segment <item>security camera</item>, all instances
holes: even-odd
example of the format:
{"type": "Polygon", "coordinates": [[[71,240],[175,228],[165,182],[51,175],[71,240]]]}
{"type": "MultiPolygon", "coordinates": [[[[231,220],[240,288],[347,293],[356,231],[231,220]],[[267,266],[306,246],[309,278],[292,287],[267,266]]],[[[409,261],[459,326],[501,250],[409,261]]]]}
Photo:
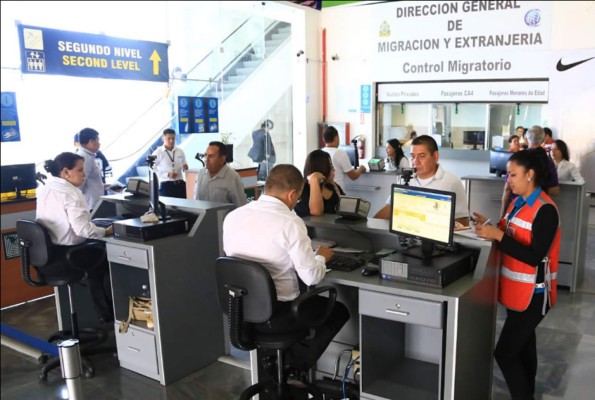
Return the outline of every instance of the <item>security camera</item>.
{"type": "Polygon", "coordinates": [[[299,57],[304,54],[304,51],[302,50],[300,50],[298,51],[296,56],[299,57]]]}
{"type": "Polygon", "coordinates": [[[332,54],[331,58],[333,61],[337,61],[339,58],[337,54],[333,55],[332,54]]]}

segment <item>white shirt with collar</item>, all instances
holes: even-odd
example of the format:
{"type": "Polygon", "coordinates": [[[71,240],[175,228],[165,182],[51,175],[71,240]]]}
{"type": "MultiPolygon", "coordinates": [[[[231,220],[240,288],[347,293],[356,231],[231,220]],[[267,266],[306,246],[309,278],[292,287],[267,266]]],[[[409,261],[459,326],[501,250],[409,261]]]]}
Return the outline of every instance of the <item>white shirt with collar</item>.
{"type": "Polygon", "coordinates": [[[97,202],[104,193],[104,185],[102,179],[102,171],[96,162],[96,154],[83,147],[79,147],[76,151],[78,155],[82,156],[84,159],[84,165],[85,179],[80,188],[83,194],[89,210],[92,210],[97,202]]]}
{"type": "Polygon", "coordinates": [[[334,147],[325,147],[321,149],[331,155],[331,157],[335,171],[335,175],[334,180],[341,188],[346,189],[344,184],[346,173],[354,169],[348,155],[344,150],[334,147]]]}
{"type": "MultiPolygon", "coordinates": [[[[439,165],[435,175],[426,179],[421,179],[416,177],[409,182],[409,186],[414,187],[419,187],[454,192],[456,196],[456,201],[455,218],[462,218],[469,217],[469,213],[466,193],[463,185],[460,179],[456,176],[446,171],[439,165]]],[[[390,194],[385,204],[391,204],[391,196],[390,194]]]]}
{"type": "Polygon", "coordinates": [[[559,181],[572,181],[580,184],[585,182],[584,178],[581,175],[575,164],[567,160],[563,159],[556,166],[558,178],[559,181]]]}
{"type": "Polygon", "coordinates": [[[226,255],[243,258],[261,263],[270,273],[275,284],[279,301],[290,301],[294,299],[300,294],[297,275],[308,286],[319,283],[324,277],[326,273],[325,257],[315,254],[303,220],[287,207],[285,203],[274,197],[263,194],[255,201],[234,210],[227,215],[223,224],[223,245],[226,255]]]}
{"type": "Polygon", "coordinates": [[[194,194],[194,199],[210,201],[216,202],[231,203],[239,207],[247,203],[247,198],[242,181],[238,173],[226,164],[219,171],[215,176],[211,177],[210,173],[206,167],[201,169],[197,174],[195,183],[194,194]]]}
{"type": "Polygon", "coordinates": [[[40,186],[37,191],[36,208],[36,220],[48,229],[52,243],[60,245],[74,245],[82,243],[88,238],[93,239],[105,236],[105,229],[95,226],[91,221],[91,216],[83,195],[79,189],[66,180],[58,177],[49,177],[44,186],[40,186]]]}
{"type": "Polygon", "coordinates": [[[173,150],[167,150],[164,145],[157,148],[152,154],[152,155],[156,156],[153,169],[157,174],[160,183],[168,181],[172,181],[183,180],[183,166],[187,164],[184,151],[178,147],[174,146],[173,150]],[[177,178],[172,178],[168,176],[168,172],[177,172],[177,178]]]}

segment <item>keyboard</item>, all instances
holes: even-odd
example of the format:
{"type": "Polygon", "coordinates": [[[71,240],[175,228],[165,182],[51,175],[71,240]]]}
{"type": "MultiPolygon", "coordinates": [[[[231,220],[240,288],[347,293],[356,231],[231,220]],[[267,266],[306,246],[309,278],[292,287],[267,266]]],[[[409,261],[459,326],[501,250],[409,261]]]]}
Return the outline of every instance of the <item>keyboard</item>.
{"type": "Polygon", "coordinates": [[[112,218],[95,218],[90,221],[98,227],[103,228],[107,228],[111,227],[113,223],[116,219],[112,218]]]}
{"type": "Polygon", "coordinates": [[[326,263],[326,267],[329,269],[347,272],[349,272],[359,267],[363,266],[364,262],[358,259],[354,258],[337,255],[336,254],[326,263]]]}

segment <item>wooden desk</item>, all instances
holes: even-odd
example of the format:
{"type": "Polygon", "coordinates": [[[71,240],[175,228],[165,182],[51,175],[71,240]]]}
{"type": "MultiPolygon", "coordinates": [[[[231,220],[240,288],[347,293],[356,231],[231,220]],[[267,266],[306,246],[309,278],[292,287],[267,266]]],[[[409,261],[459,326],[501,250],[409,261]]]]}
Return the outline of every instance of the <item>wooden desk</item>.
{"type": "Polygon", "coordinates": [[[16,236],[16,222],[20,219],[35,219],[36,199],[34,198],[23,199],[10,201],[0,203],[1,215],[1,231],[2,237],[1,250],[2,254],[1,263],[1,307],[5,307],[53,294],[53,287],[34,287],[27,284],[24,280],[21,274],[21,262],[20,253],[16,236]]]}

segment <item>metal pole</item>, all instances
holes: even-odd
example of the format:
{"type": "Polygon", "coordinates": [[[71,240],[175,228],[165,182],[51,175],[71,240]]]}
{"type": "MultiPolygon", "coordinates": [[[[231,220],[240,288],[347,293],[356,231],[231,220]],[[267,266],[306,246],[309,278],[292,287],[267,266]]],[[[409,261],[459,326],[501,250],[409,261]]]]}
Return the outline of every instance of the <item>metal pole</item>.
{"type": "Polygon", "coordinates": [[[69,399],[70,400],[84,400],[81,381],[82,366],[78,339],[68,339],[62,341],[57,344],[59,351],[60,363],[62,372],[62,376],[66,381],[69,399]]]}

